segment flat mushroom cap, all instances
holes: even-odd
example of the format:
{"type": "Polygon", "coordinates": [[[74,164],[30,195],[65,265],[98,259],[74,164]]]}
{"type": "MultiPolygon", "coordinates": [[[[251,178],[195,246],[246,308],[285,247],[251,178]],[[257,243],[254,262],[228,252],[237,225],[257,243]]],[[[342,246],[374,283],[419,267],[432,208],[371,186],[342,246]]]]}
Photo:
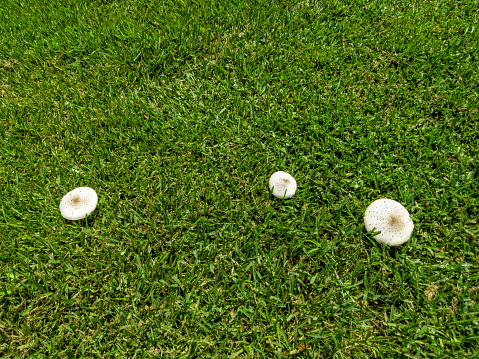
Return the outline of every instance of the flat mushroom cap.
{"type": "Polygon", "coordinates": [[[366,210],[364,219],[365,227],[368,232],[373,230],[381,232],[373,237],[378,242],[390,245],[400,245],[408,241],[414,229],[414,224],[406,208],[402,206],[399,202],[389,199],[382,198],[384,199],[379,199],[370,204],[366,210]]]}
{"type": "Polygon", "coordinates": [[[96,192],[91,188],[87,187],[79,187],[67,193],[62,199],[59,207],[62,215],[65,219],[70,220],[79,220],[84,218],[91,213],[95,209],[97,205],[98,199],[96,192]]]}
{"type": "Polygon", "coordinates": [[[287,173],[282,171],[278,171],[271,176],[269,180],[269,188],[272,193],[275,197],[283,199],[287,199],[291,198],[295,194],[297,187],[297,183],[295,179],[291,175],[287,173]]]}

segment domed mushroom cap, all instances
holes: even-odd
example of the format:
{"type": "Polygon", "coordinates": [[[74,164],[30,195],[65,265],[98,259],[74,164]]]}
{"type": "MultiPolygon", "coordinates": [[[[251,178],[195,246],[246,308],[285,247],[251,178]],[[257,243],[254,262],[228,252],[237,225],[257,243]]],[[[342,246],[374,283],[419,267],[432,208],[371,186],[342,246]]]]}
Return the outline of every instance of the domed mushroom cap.
{"type": "Polygon", "coordinates": [[[84,218],[92,212],[93,212],[97,205],[98,199],[96,192],[92,188],[86,187],[79,187],[67,193],[62,199],[59,207],[62,215],[65,219],[70,220],[79,220],[84,218]]]}
{"type": "Polygon", "coordinates": [[[282,171],[278,171],[271,176],[269,180],[269,188],[273,195],[278,198],[285,199],[291,198],[295,194],[297,187],[297,183],[295,179],[291,175],[287,173],[282,171]]]}
{"type": "Polygon", "coordinates": [[[370,204],[366,210],[364,219],[365,227],[368,232],[374,229],[381,232],[373,237],[376,241],[390,245],[400,245],[408,241],[414,229],[414,224],[406,208],[396,201],[383,198],[384,199],[379,199],[370,204]]]}

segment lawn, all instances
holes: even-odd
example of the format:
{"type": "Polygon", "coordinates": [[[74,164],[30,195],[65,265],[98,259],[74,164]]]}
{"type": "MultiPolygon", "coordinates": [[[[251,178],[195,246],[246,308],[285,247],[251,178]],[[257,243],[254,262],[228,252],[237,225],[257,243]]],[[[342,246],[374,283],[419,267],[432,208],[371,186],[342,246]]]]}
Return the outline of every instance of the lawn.
{"type": "Polygon", "coordinates": [[[479,9],[479,0],[382,1],[174,0],[61,1],[0,1],[0,354],[2,358],[479,358],[479,9]],[[363,226],[364,209],[379,197],[400,201],[409,211],[416,226],[407,244],[393,248],[377,243],[363,226]],[[99,204],[88,220],[69,222],[61,217],[59,205],[62,195],[79,186],[90,186],[98,192],[99,204]],[[298,191],[294,197],[285,201],[271,196],[267,184],[273,171],[288,171],[297,179],[298,191]]]}

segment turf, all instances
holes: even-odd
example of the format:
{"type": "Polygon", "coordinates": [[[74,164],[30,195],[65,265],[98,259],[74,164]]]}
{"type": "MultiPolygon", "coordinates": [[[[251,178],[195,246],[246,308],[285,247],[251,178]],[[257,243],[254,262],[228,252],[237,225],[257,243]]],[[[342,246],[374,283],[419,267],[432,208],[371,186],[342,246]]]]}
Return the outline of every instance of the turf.
{"type": "Polygon", "coordinates": [[[393,358],[479,357],[479,180],[479,114],[478,1],[332,1],[223,0],[147,1],[65,1],[53,4],[38,0],[0,2],[0,355],[4,358],[214,358],[393,358]],[[385,197],[399,201],[409,210],[416,226],[409,243],[393,248],[377,244],[362,223],[365,208],[373,201],[385,197]],[[91,186],[99,194],[99,206],[87,220],[67,223],[57,209],[63,194],[78,186],[91,186]],[[269,176],[278,169],[291,173],[298,181],[298,193],[286,202],[271,196],[267,186],[269,176]]]}

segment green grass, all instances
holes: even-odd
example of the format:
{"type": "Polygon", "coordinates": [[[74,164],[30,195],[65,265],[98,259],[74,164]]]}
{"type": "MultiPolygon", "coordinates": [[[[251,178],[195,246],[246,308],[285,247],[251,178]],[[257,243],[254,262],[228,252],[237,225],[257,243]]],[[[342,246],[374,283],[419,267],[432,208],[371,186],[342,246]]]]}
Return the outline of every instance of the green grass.
{"type": "Polygon", "coordinates": [[[393,358],[479,357],[479,172],[479,112],[478,1],[295,1],[64,1],[61,5],[32,0],[0,3],[0,355],[4,358],[48,357],[73,358],[260,358],[393,358]],[[366,206],[382,196],[398,200],[408,208],[417,227],[408,244],[393,249],[378,244],[365,232],[362,220],[366,206]],[[66,222],[57,208],[64,193],[83,185],[96,189],[100,204],[87,222],[66,222]],[[285,202],[269,196],[268,177],[280,169],[294,175],[299,185],[296,196],[285,202]]]}

